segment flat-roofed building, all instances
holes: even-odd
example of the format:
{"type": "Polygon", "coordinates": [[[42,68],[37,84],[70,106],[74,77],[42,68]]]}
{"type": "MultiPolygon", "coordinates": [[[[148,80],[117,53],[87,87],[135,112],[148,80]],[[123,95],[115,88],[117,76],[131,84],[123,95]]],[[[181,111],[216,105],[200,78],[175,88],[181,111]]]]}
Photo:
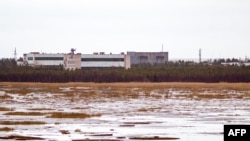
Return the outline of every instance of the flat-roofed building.
{"type": "Polygon", "coordinates": [[[136,64],[160,64],[164,63],[168,61],[168,52],[134,52],[131,51],[127,52],[127,56],[128,54],[130,57],[130,59],[131,65],[136,64]]]}
{"type": "Polygon", "coordinates": [[[24,60],[28,65],[33,66],[56,66],[63,65],[64,58],[64,54],[41,54],[37,52],[30,52],[32,53],[24,54],[24,60]]]}
{"type": "Polygon", "coordinates": [[[95,54],[82,54],[81,61],[81,65],[83,69],[86,68],[106,68],[115,67],[129,69],[130,67],[130,57],[128,55],[122,54],[106,54],[102,53],[98,54],[94,53],[95,54]]]}
{"type": "Polygon", "coordinates": [[[130,67],[130,58],[128,55],[124,54],[105,54],[104,52],[91,54],[83,54],[79,53],[75,54],[72,52],[68,54],[47,54],[43,53],[41,54],[38,52],[33,52],[25,54],[24,55],[24,61],[27,65],[35,67],[44,66],[49,66],[47,67],[54,66],[59,66],[61,65],[67,70],[83,69],[90,68],[122,68],[129,69],[130,67]]]}

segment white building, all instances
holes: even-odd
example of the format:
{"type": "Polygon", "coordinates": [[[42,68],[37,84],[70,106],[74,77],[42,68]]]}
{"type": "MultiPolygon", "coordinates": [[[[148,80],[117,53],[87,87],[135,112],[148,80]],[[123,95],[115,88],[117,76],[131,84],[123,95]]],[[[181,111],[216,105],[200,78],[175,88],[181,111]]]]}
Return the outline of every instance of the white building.
{"type": "Polygon", "coordinates": [[[81,60],[81,64],[82,68],[104,68],[115,67],[119,67],[127,69],[131,68],[130,67],[130,57],[128,55],[122,54],[106,54],[100,53],[102,54],[98,54],[94,53],[96,54],[82,54],[81,60]]]}
{"type": "Polygon", "coordinates": [[[31,66],[56,66],[63,65],[64,58],[64,54],[41,54],[38,52],[30,52],[32,53],[24,54],[24,62],[31,66]]]}
{"type": "Polygon", "coordinates": [[[163,64],[167,62],[168,62],[168,52],[139,52],[129,51],[128,50],[127,55],[129,55],[131,60],[130,59],[132,65],[133,64],[148,64],[146,63],[153,64],[163,64]]]}
{"type": "Polygon", "coordinates": [[[99,53],[89,54],[79,54],[81,53],[74,54],[74,52],[72,52],[68,54],[41,54],[38,52],[33,52],[25,54],[24,55],[24,61],[27,65],[35,67],[38,66],[58,66],[62,65],[65,69],[75,70],[76,69],[97,68],[114,68],[112,67],[129,69],[130,67],[130,58],[128,55],[124,54],[106,54],[102,53],[98,54],[99,53]]]}

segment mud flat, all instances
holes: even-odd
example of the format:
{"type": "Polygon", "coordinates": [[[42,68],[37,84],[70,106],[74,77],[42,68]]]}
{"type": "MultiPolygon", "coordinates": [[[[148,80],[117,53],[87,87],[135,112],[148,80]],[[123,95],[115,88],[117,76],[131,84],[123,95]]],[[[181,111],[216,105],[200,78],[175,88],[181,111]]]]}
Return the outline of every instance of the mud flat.
{"type": "Polygon", "coordinates": [[[209,140],[219,141],[223,140],[223,124],[250,124],[250,83],[9,83],[0,83],[0,139],[25,140],[91,140],[108,140],[112,141],[121,140],[165,140],[196,141],[200,140],[211,141],[209,140]]]}

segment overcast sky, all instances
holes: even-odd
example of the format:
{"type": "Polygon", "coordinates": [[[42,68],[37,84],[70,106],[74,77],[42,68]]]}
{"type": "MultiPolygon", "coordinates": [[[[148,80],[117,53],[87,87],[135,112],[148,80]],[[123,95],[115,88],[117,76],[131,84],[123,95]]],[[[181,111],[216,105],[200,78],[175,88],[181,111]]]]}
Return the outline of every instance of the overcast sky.
{"type": "Polygon", "coordinates": [[[76,52],[87,53],[100,52],[111,53],[117,53],[131,51],[162,51],[162,43],[165,51],[169,51],[169,59],[178,58],[198,58],[198,52],[201,47],[203,58],[241,58],[250,57],[250,0],[0,0],[0,58],[9,58],[14,56],[14,49],[16,48],[19,58],[24,53],[36,51],[47,53],[68,53],[71,48],[76,48],[76,52]]]}

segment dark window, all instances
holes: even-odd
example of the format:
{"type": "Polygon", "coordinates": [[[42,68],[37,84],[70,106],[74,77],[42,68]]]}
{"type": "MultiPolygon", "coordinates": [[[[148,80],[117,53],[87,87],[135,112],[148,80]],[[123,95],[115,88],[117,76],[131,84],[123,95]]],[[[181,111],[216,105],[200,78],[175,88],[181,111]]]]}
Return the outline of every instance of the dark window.
{"type": "Polygon", "coordinates": [[[164,56],[156,56],[157,61],[159,59],[164,59],[164,56]]]}
{"type": "Polygon", "coordinates": [[[140,59],[144,59],[147,60],[148,58],[148,56],[139,56],[140,59]]]}
{"type": "Polygon", "coordinates": [[[28,60],[33,60],[33,57],[28,57],[28,60]]]}
{"type": "Polygon", "coordinates": [[[35,57],[35,60],[63,60],[63,57],[35,57]]]}
{"type": "Polygon", "coordinates": [[[124,58],[81,58],[82,63],[83,62],[88,61],[114,61],[115,62],[124,61],[124,58]]]}

